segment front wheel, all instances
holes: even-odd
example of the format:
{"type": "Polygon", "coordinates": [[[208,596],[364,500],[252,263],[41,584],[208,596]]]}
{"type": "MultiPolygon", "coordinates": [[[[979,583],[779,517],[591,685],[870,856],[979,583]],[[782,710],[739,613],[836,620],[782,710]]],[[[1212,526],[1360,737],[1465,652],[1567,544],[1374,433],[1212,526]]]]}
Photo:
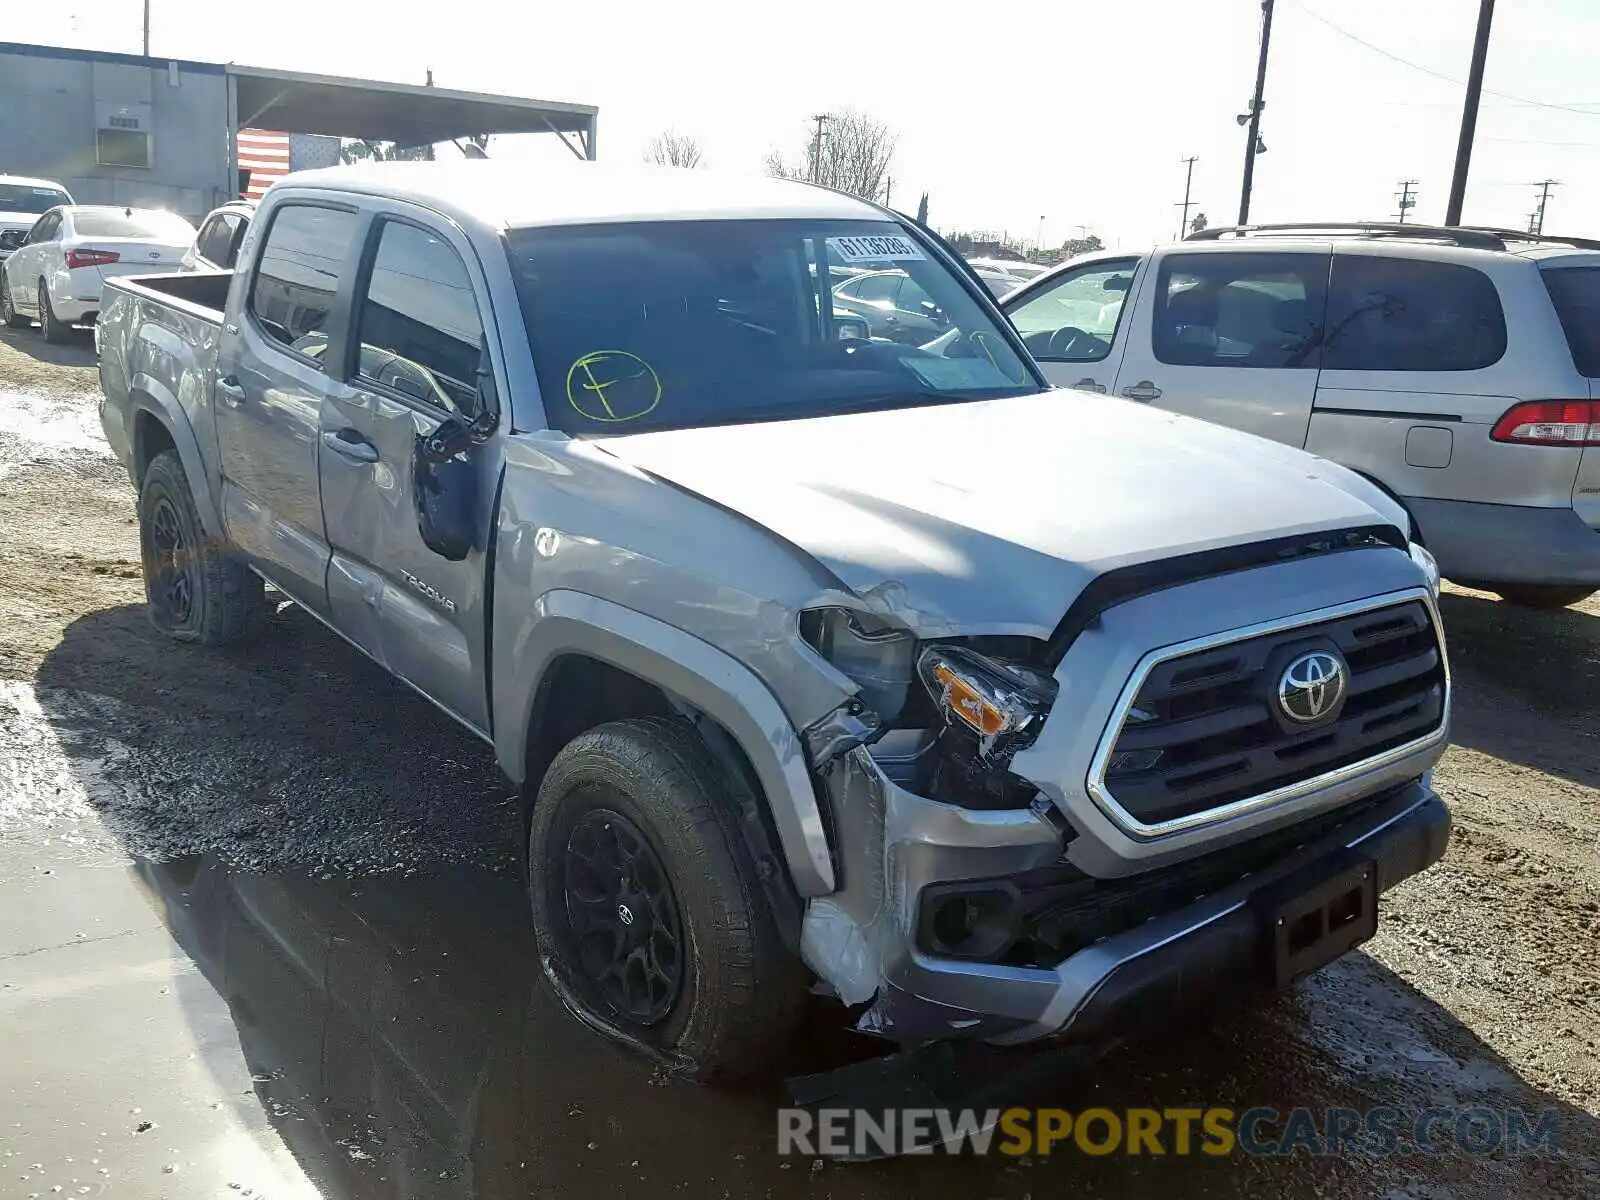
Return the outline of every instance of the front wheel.
{"type": "Polygon", "coordinates": [[[60,344],[67,342],[71,336],[72,328],[69,324],[60,321],[53,312],[46,284],[41,279],[37,290],[38,317],[43,335],[47,343],[60,344]]]}
{"type": "Polygon", "coordinates": [[[574,739],[557,755],[538,790],[528,836],[528,882],[534,927],[546,973],[561,996],[587,1023],[623,1043],[659,1056],[696,1078],[747,1076],[768,1063],[787,1043],[807,993],[804,969],[784,946],[774,926],[753,862],[738,830],[739,813],[752,800],[745,785],[722,767],[689,725],[677,720],[637,719],[604,724],[574,739]]]}
{"type": "Polygon", "coordinates": [[[1542,609],[1560,609],[1579,603],[1595,592],[1595,588],[1584,585],[1494,584],[1490,590],[1497,592],[1503,600],[1519,606],[1542,609]]]}
{"type": "Polygon", "coordinates": [[[226,644],[252,632],[266,612],[263,581],[222,545],[205,535],[179,455],[172,449],[157,455],[147,467],[141,486],[138,508],[141,547],[149,616],[159,630],[178,640],[210,645],[226,644]]]}

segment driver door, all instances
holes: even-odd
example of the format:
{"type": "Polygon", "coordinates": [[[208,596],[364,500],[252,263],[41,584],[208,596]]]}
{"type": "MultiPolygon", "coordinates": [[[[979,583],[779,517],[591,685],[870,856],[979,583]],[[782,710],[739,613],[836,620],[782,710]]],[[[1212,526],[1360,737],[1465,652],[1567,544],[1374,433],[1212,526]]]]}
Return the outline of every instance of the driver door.
{"type": "Polygon", "coordinates": [[[327,592],[335,625],[395,673],[478,732],[488,733],[485,651],[488,522],[499,468],[493,440],[469,451],[478,528],[475,543],[462,559],[450,560],[428,548],[420,531],[413,476],[417,443],[448,419],[477,414],[487,308],[479,304],[487,289],[466,264],[477,262],[459,233],[407,215],[379,213],[371,224],[353,300],[348,353],[340,371],[345,382],[332,390],[322,408],[319,465],[322,503],[331,551],[327,592]]]}
{"type": "Polygon", "coordinates": [[[1126,338],[1120,346],[1117,339],[1123,312],[1129,305],[1143,262],[1138,256],[1095,260],[1043,278],[1032,287],[1024,287],[1001,303],[1051,384],[1105,393],[1109,391],[1125,348],[1126,338]]]}

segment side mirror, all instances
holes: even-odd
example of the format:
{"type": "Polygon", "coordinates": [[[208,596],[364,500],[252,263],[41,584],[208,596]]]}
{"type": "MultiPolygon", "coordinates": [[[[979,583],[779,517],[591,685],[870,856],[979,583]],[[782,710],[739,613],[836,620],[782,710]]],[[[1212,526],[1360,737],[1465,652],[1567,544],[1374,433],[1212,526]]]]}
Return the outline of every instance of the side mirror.
{"type": "Polygon", "coordinates": [[[430,550],[451,562],[463,560],[477,543],[478,471],[468,453],[480,440],[469,426],[454,418],[443,421],[432,433],[416,438],[412,467],[412,490],[420,537],[430,550]]]}

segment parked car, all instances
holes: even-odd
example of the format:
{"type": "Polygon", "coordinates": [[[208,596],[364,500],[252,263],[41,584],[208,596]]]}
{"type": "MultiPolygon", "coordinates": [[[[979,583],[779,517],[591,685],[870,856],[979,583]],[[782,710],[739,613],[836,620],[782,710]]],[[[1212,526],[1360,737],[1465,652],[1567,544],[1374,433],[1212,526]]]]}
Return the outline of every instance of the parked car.
{"type": "Polygon", "coordinates": [[[834,306],[855,315],[865,322],[870,336],[911,345],[920,345],[933,340],[950,328],[950,323],[938,304],[919,283],[902,270],[882,270],[857,275],[834,288],[834,306]]]}
{"type": "Polygon", "coordinates": [[[1018,260],[976,258],[967,260],[969,264],[985,283],[991,293],[998,297],[1003,297],[1029,281],[1042,275],[1048,268],[1018,260]]]}
{"type": "Polygon", "coordinates": [[[212,211],[202,222],[194,240],[184,253],[180,269],[186,271],[232,269],[256,206],[254,200],[234,200],[212,211]]]}
{"type": "Polygon", "coordinates": [[[0,174],[0,262],[4,261],[23,242],[40,215],[53,207],[73,204],[72,197],[63,186],[50,180],[0,174]]]}
{"type": "Polygon", "coordinates": [[[97,334],[105,434],[136,485],[148,608],[156,626],[182,641],[219,645],[259,627],[265,579],[486,741],[522,794],[528,895],[542,963],[553,988],[588,1025],[695,1076],[750,1071],[780,1049],[813,982],[857,1009],[859,1027],[909,1045],[936,1039],[1110,1038],[1154,1005],[1172,1026],[1217,994],[1292,980],[1373,935],[1378,894],[1441,856],[1451,823],[1428,778],[1448,739],[1450,689],[1432,567],[1398,503],[1344,467],[1212,424],[1049,388],[1014,331],[940,238],[872,203],[798,183],[574,164],[560,172],[469,160],[330,169],[279,182],[264,199],[236,272],[109,280],[97,334]],[[945,316],[942,349],[839,336],[818,262],[888,258],[945,316]]]}
{"type": "Polygon", "coordinates": [[[1006,298],[1003,306],[1051,381],[1214,421],[1310,451],[1361,472],[1403,503],[1446,577],[1536,607],[1570,605],[1600,587],[1600,269],[1600,243],[1486,230],[1364,225],[1213,230],[1149,254],[1102,252],[1077,258],[1006,298]]]}
{"type": "Polygon", "coordinates": [[[48,210],[33,226],[23,244],[0,267],[0,321],[17,328],[26,325],[30,314],[38,320],[47,342],[61,342],[70,336],[72,325],[95,321],[105,280],[122,275],[176,269],[194,234],[194,227],[181,217],[161,210],[69,205],[48,210]]]}

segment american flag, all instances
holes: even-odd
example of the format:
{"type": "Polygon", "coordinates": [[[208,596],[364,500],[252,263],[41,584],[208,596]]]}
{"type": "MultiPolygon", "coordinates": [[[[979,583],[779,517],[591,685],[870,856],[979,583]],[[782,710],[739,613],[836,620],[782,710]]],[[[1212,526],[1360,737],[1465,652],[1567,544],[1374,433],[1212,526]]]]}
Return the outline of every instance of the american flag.
{"type": "Polygon", "coordinates": [[[260,200],[267,187],[290,171],[290,139],[288,133],[253,129],[240,130],[237,136],[238,165],[241,172],[248,172],[248,185],[242,194],[245,199],[260,200]]]}

